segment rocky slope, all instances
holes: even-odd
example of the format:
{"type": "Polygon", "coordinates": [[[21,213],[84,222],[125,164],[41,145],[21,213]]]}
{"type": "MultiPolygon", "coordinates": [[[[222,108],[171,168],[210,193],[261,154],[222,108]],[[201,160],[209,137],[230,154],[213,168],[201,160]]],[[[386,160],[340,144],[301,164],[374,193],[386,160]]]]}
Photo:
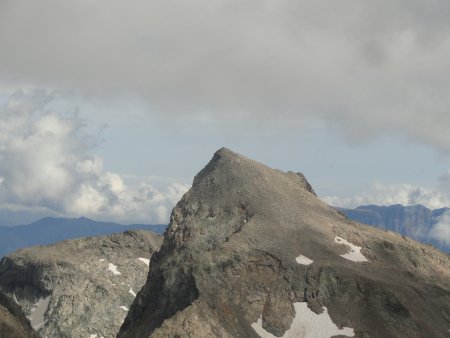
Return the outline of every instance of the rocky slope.
{"type": "Polygon", "coordinates": [[[153,252],[159,248],[162,240],[161,236],[145,231],[128,231],[123,233],[100,237],[91,237],[80,239],[63,241],[53,245],[27,248],[5,257],[0,261],[0,288],[19,303],[30,320],[32,325],[42,337],[84,337],[115,337],[137,292],[145,282],[148,271],[149,259],[153,252]]]}
{"type": "Polygon", "coordinates": [[[14,301],[0,291],[0,338],[37,338],[38,336],[32,328],[28,320],[23,313],[21,309],[14,301]]]}
{"type": "Polygon", "coordinates": [[[400,205],[384,206],[369,205],[367,206],[361,206],[354,209],[349,209],[339,208],[346,216],[353,220],[380,228],[397,232],[401,234],[422,242],[431,244],[445,252],[450,252],[450,247],[447,240],[439,237],[435,227],[441,221],[444,214],[447,214],[450,209],[446,208],[431,210],[422,205],[404,206],[400,205]]]}
{"type": "Polygon", "coordinates": [[[329,337],[334,336],[377,337],[447,337],[450,326],[450,265],[448,256],[432,248],[392,233],[352,222],[318,199],[303,175],[291,172],[286,173],[272,169],[222,148],[214,156],[210,163],[195,177],[192,188],[183,197],[172,212],[170,224],[159,252],[152,256],[147,282],[135,299],[117,337],[329,337]]]}

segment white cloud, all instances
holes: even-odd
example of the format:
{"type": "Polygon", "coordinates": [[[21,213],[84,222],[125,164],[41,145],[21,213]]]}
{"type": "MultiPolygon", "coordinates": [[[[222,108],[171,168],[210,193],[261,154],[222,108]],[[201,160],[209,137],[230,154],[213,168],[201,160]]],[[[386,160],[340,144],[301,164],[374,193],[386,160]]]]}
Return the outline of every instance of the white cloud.
{"type": "Polygon", "coordinates": [[[438,222],[434,225],[430,231],[429,236],[442,244],[447,246],[450,247],[450,213],[446,211],[441,217],[438,222]]]}
{"type": "Polygon", "coordinates": [[[45,107],[53,97],[43,92],[36,92],[32,95],[17,91],[0,110],[0,208],[10,211],[25,210],[29,213],[35,209],[40,216],[45,209],[50,214],[93,217],[98,219],[128,222],[162,223],[167,222],[170,210],[186,190],[187,186],[177,182],[169,182],[164,190],[155,189],[148,181],[144,180],[128,184],[118,173],[104,172],[101,157],[89,155],[90,147],[83,132],[83,122],[76,115],[47,111],[45,107]]]}
{"type": "Polygon", "coordinates": [[[259,123],[258,127],[271,129],[275,122],[295,131],[305,122],[305,117],[317,117],[342,130],[353,143],[380,133],[389,132],[400,134],[450,152],[450,134],[446,131],[450,121],[450,23],[448,19],[450,1],[389,0],[371,1],[351,0],[344,2],[289,0],[272,1],[206,0],[158,0],[154,1],[134,0],[127,1],[111,0],[62,2],[58,0],[24,1],[7,0],[0,3],[0,43],[2,50],[0,61],[0,82],[7,86],[24,85],[50,86],[91,94],[131,93],[145,99],[154,112],[200,117],[211,115],[218,123],[248,116],[250,123],[241,123],[246,126],[259,123]]]}

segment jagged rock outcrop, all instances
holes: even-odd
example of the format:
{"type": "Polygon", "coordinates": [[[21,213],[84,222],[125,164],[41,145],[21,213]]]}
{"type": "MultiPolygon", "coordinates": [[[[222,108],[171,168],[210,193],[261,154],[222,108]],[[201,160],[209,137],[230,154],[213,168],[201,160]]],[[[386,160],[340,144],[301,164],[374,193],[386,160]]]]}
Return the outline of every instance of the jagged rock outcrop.
{"type": "Polygon", "coordinates": [[[33,330],[28,319],[27,319],[19,306],[15,304],[13,300],[1,292],[0,293],[0,338],[39,338],[38,334],[33,330]]]}
{"type": "Polygon", "coordinates": [[[326,337],[336,336],[375,337],[447,337],[450,326],[450,270],[449,257],[433,248],[395,234],[353,222],[318,199],[302,175],[274,170],[224,148],[216,153],[208,165],[195,177],[192,187],[174,208],[160,251],[152,256],[147,282],[137,296],[117,337],[326,337]]]}
{"type": "Polygon", "coordinates": [[[115,337],[137,292],[145,282],[148,271],[149,258],[155,250],[159,249],[163,237],[150,232],[139,230],[105,236],[63,241],[49,246],[41,246],[24,249],[3,258],[0,263],[0,289],[18,302],[30,320],[32,325],[42,337],[84,337],[115,337]]]}

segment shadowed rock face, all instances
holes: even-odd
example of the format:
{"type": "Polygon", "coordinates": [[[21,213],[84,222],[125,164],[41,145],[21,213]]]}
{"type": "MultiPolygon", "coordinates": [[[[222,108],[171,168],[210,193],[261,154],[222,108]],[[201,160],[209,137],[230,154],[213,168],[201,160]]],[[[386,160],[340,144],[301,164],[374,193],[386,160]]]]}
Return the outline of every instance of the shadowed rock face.
{"type": "Polygon", "coordinates": [[[258,337],[255,328],[271,337],[300,332],[306,337],[314,329],[303,323],[296,309],[315,312],[311,318],[321,313],[331,318],[330,323],[343,333],[353,331],[356,337],[447,337],[450,326],[450,265],[448,256],[432,248],[392,233],[355,223],[317,199],[310,185],[301,174],[274,170],[224,148],[216,153],[211,161],[195,178],[192,187],[175,207],[160,251],[152,256],[149,275],[146,284],[138,294],[119,333],[118,337],[258,337]],[[308,308],[296,304],[303,302],[307,303],[308,308]]]}
{"type": "Polygon", "coordinates": [[[27,248],[5,257],[0,261],[0,288],[11,297],[15,298],[30,319],[33,326],[43,337],[88,337],[97,333],[97,337],[115,337],[137,292],[145,282],[149,267],[145,262],[160,245],[162,237],[146,231],[128,231],[124,233],[100,237],[93,237],[64,241],[53,245],[27,248]]]}
{"type": "Polygon", "coordinates": [[[27,320],[20,307],[11,299],[1,292],[0,293],[0,338],[35,338],[39,337],[38,335],[32,328],[29,321],[27,320]]]}

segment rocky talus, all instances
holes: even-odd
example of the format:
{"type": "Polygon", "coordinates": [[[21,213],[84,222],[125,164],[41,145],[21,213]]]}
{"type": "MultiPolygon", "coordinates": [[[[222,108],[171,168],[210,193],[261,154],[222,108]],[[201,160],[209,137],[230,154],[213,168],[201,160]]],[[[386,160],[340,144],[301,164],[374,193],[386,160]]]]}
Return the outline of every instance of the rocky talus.
{"type": "Polygon", "coordinates": [[[55,337],[86,338],[115,337],[136,294],[145,282],[148,271],[149,260],[154,251],[160,248],[162,237],[147,231],[128,231],[120,234],[63,241],[49,246],[39,246],[20,250],[3,258],[0,263],[0,289],[7,294],[19,304],[29,319],[33,327],[41,337],[55,337]]]}
{"type": "Polygon", "coordinates": [[[152,256],[147,281],[135,299],[117,337],[271,337],[355,337],[374,338],[405,337],[448,337],[450,326],[450,265],[449,256],[431,247],[392,233],[353,222],[318,199],[302,174],[274,170],[224,148],[217,152],[204,169],[195,177],[192,187],[174,208],[160,251],[152,256]]]}
{"type": "Polygon", "coordinates": [[[20,307],[10,298],[1,292],[0,293],[0,338],[38,338],[38,336],[32,328],[29,321],[25,316],[20,307]]]}

